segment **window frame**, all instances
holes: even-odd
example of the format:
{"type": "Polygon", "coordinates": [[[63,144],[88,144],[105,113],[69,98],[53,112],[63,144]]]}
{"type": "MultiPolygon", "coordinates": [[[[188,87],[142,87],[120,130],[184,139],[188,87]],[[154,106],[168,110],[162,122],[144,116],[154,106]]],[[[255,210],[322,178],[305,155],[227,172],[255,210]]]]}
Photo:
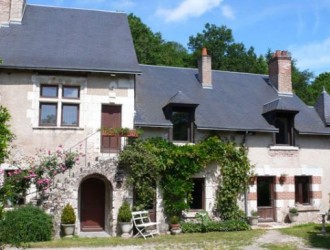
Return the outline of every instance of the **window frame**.
{"type": "Polygon", "coordinates": [[[290,114],[281,113],[277,113],[274,118],[273,124],[273,126],[280,130],[276,133],[274,133],[274,145],[281,146],[295,146],[294,129],[294,119],[292,115],[290,114]],[[279,121],[283,124],[284,128],[285,129],[281,129],[276,123],[279,121]],[[278,140],[282,137],[283,138],[284,136],[284,141],[280,141],[278,140]]]}
{"type": "MultiPolygon", "coordinates": [[[[206,188],[206,179],[203,177],[195,177],[193,178],[192,179],[192,183],[193,181],[195,186],[196,184],[196,182],[200,182],[201,186],[200,185],[201,191],[200,189],[198,193],[202,196],[197,197],[200,199],[201,199],[201,207],[195,208],[197,207],[191,207],[193,203],[189,204],[189,210],[192,211],[196,211],[205,210],[205,200],[206,194],[205,196],[206,188]]],[[[191,193],[190,193],[193,200],[193,195],[194,191],[193,189],[191,193]]]]}
{"type": "Polygon", "coordinates": [[[58,103],[56,102],[48,102],[40,101],[39,104],[39,126],[43,126],[48,127],[53,126],[57,126],[58,107],[58,103]],[[49,123],[42,123],[42,106],[45,105],[50,105],[55,106],[55,124],[49,123]]]}
{"type": "Polygon", "coordinates": [[[80,86],[63,85],[62,85],[62,98],[65,99],[70,99],[79,100],[80,98],[80,86]],[[77,89],[77,97],[66,97],[64,94],[65,88],[70,89],[77,89]]]}
{"type": "Polygon", "coordinates": [[[63,128],[67,127],[70,128],[74,128],[79,127],[80,123],[80,106],[81,102],[80,100],[81,92],[80,94],[81,86],[79,85],[68,85],[60,83],[56,84],[54,83],[50,84],[44,83],[40,83],[39,100],[39,112],[38,127],[46,127],[63,128]],[[43,105],[54,105],[56,108],[56,114],[55,119],[56,119],[55,123],[42,123],[42,109],[43,105]],[[77,123],[73,125],[64,124],[64,114],[63,110],[64,110],[66,106],[75,106],[77,111],[76,118],[77,123]],[[47,88],[47,87],[51,87],[56,88],[56,96],[48,96],[43,95],[43,90],[47,88]],[[65,96],[64,92],[66,88],[71,89],[77,90],[77,97],[71,97],[65,96]]]}
{"type": "Polygon", "coordinates": [[[53,84],[41,84],[40,87],[40,97],[43,98],[50,98],[57,99],[58,97],[59,89],[59,85],[53,84]],[[43,93],[43,88],[47,88],[45,87],[55,87],[56,89],[56,96],[46,96],[42,95],[43,93]]]}
{"type": "Polygon", "coordinates": [[[77,103],[62,103],[61,108],[61,127],[79,127],[79,123],[80,109],[80,105],[77,103]],[[71,125],[63,124],[64,120],[64,112],[63,110],[65,106],[73,106],[77,107],[77,111],[76,116],[77,124],[75,125],[71,125]]]}
{"type": "Polygon", "coordinates": [[[311,182],[312,177],[310,176],[296,176],[294,177],[295,193],[295,202],[304,205],[310,205],[311,203],[311,190],[312,180],[311,182]]]}
{"type": "Polygon", "coordinates": [[[172,129],[171,130],[171,137],[172,141],[177,142],[194,142],[194,113],[195,109],[191,107],[185,107],[176,106],[172,107],[170,119],[173,125],[172,129]],[[189,120],[186,124],[187,129],[186,127],[187,138],[186,140],[182,140],[175,138],[174,139],[175,133],[175,129],[174,116],[173,118],[174,113],[186,113],[188,117],[189,120]]]}

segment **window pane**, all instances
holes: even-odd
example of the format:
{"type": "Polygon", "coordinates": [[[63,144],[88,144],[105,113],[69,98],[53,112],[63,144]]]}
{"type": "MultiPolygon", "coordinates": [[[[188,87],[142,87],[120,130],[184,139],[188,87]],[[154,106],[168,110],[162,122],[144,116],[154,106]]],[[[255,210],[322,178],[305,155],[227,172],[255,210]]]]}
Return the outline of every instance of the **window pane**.
{"type": "Polygon", "coordinates": [[[79,97],[79,87],[65,86],[63,88],[63,97],[66,98],[73,98],[78,99],[79,97]]]}
{"type": "Polygon", "coordinates": [[[310,202],[310,197],[309,193],[310,187],[310,177],[308,176],[296,176],[295,179],[295,201],[301,204],[309,204],[310,202]]]}
{"type": "Polygon", "coordinates": [[[55,104],[48,104],[42,103],[40,106],[40,125],[52,125],[56,126],[57,109],[57,105],[55,104]]]}
{"type": "Polygon", "coordinates": [[[78,119],[79,105],[67,104],[63,104],[62,109],[62,126],[78,126],[78,119]]]}
{"type": "Polygon", "coordinates": [[[58,95],[58,86],[54,85],[42,85],[41,88],[41,96],[44,97],[57,97],[58,95]]]}
{"type": "Polygon", "coordinates": [[[174,112],[172,113],[173,133],[173,140],[184,141],[188,141],[188,137],[190,125],[190,116],[189,112],[174,112]]]}

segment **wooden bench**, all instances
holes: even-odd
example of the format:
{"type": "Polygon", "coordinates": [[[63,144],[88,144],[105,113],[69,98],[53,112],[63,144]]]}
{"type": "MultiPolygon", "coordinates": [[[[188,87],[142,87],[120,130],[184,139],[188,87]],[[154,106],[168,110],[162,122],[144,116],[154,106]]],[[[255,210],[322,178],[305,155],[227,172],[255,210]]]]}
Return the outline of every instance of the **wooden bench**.
{"type": "Polygon", "coordinates": [[[150,220],[149,213],[148,211],[135,211],[133,212],[132,213],[132,217],[133,223],[138,232],[138,233],[133,236],[136,237],[141,236],[145,239],[149,236],[153,237],[158,234],[159,236],[158,225],[160,223],[154,222],[153,222],[150,220]]]}

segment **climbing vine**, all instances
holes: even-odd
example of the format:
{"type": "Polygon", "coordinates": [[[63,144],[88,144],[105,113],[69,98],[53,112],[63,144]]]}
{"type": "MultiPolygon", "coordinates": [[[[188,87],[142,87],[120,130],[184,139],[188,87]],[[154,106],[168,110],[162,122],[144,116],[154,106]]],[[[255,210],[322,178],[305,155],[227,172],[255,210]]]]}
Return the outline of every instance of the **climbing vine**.
{"type": "Polygon", "coordinates": [[[163,193],[163,199],[165,212],[169,215],[179,215],[184,210],[189,208],[189,203],[191,199],[190,195],[193,189],[192,176],[200,172],[209,164],[215,162],[220,168],[219,184],[217,192],[217,210],[223,220],[242,218],[244,215],[237,205],[237,199],[247,188],[251,169],[245,148],[237,146],[235,143],[222,140],[217,137],[211,137],[193,145],[178,146],[161,138],[152,138],[144,140],[140,139],[125,147],[119,158],[119,169],[124,170],[128,175],[128,184],[133,186],[137,195],[135,202],[139,209],[150,207],[156,195],[155,187],[157,182],[163,193]]]}

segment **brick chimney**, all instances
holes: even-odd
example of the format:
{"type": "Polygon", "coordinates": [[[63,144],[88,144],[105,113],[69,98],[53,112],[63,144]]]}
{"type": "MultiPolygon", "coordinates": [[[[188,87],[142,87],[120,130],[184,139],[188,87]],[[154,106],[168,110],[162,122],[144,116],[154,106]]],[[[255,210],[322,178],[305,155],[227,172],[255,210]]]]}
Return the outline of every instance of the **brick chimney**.
{"type": "Polygon", "coordinates": [[[292,89],[291,68],[291,54],[287,51],[283,51],[277,50],[273,55],[273,56],[269,63],[269,79],[272,84],[276,87],[279,93],[288,94],[292,94],[292,89]]]}
{"type": "Polygon", "coordinates": [[[203,48],[201,57],[198,61],[198,78],[204,89],[205,88],[212,88],[212,72],[211,65],[212,67],[211,58],[212,57],[207,54],[207,49],[205,48],[203,48]]]}
{"type": "Polygon", "coordinates": [[[19,23],[22,21],[23,14],[26,0],[0,0],[0,25],[8,25],[10,22],[19,23]]]}

